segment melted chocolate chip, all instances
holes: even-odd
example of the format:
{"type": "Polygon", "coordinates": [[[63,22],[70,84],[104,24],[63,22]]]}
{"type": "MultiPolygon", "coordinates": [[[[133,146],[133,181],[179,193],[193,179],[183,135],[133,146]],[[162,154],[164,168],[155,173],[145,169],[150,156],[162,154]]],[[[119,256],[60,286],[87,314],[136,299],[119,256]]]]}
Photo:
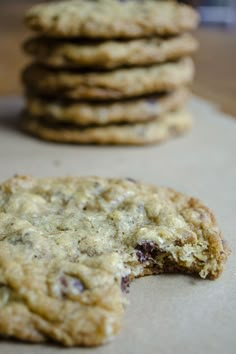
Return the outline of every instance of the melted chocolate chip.
{"type": "Polygon", "coordinates": [[[160,250],[154,242],[150,242],[146,241],[141,244],[136,245],[136,251],[137,257],[140,263],[144,263],[148,261],[149,261],[149,265],[148,266],[152,273],[153,274],[167,273],[180,272],[187,272],[186,268],[184,266],[178,265],[171,255],[164,251],[160,250]]]}
{"type": "Polygon", "coordinates": [[[65,287],[68,287],[68,282],[66,278],[67,277],[62,276],[60,279],[61,285],[65,287]]]}
{"type": "Polygon", "coordinates": [[[141,263],[143,263],[149,260],[154,260],[154,259],[159,253],[159,251],[154,243],[155,242],[150,242],[146,241],[141,244],[138,244],[135,249],[136,249],[136,253],[139,261],[141,263]]]}
{"type": "Polygon", "coordinates": [[[128,276],[124,276],[126,277],[122,277],[121,284],[121,288],[122,292],[127,293],[129,292],[130,282],[130,277],[128,276]]]}

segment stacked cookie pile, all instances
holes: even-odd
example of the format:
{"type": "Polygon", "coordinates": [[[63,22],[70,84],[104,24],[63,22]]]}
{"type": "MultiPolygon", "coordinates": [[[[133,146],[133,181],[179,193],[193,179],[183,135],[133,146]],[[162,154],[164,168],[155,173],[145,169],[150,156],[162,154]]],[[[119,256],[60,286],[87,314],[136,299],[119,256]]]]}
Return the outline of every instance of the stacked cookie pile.
{"type": "Polygon", "coordinates": [[[188,85],[193,81],[194,67],[190,55],[197,49],[197,42],[188,32],[195,28],[198,22],[198,15],[192,8],[172,1],[136,0],[125,1],[113,0],[70,0],[63,2],[35,5],[26,15],[26,24],[39,34],[26,42],[24,48],[34,59],[33,63],[26,68],[23,74],[23,81],[26,91],[27,105],[22,123],[25,130],[41,138],[52,141],[77,143],[132,144],[145,144],[159,142],[186,131],[191,125],[191,117],[185,107],[189,92],[188,85]]]}

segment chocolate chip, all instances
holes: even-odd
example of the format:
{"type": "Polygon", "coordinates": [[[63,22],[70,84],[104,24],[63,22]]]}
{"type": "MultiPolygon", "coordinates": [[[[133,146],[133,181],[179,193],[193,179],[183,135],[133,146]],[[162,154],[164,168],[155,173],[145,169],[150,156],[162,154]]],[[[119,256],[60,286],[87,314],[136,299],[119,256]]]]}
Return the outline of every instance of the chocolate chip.
{"type": "Polygon", "coordinates": [[[127,176],[126,180],[129,181],[133,183],[137,183],[137,181],[135,179],[128,177],[127,176]]]}
{"type": "Polygon", "coordinates": [[[126,277],[122,277],[121,284],[121,288],[122,292],[127,293],[129,293],[130,281],[130,277],[128,276],[124,276],[126,277]]]}
{"type": "Polygon", "coordinates": [[[143,263],[149,260],[154,260],[157,255],[158,255],[159,251],[154,243],[155,242],[150,242],[146,241],[141,244],[139,244],[135,247],[136,251],[136,254],[140,263],[143,263]]]}
{"type": "Polygon", "coordinates": [[[68,287],[68,283],[67,280],[65,276],[62,276],[60,279],[61,285],[65,287],[68,287]]]}
{"type": "Polygon", "coordinates": [[[62,296],[73,295],[77,295],[82,293],[85,289],[85,285],[77,278],[70,276],[66,275],[64,275],[59,278],[60,283],[60,291],[62,296]]]}

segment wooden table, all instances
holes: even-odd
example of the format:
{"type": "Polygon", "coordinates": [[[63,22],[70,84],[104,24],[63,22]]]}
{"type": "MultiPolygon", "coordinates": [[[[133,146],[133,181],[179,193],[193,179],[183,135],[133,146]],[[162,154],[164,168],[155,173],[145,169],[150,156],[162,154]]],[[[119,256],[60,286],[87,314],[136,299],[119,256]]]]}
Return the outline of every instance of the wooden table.
{"type": "MultiPolygon", "coordinates": [[[[232,31],[215,29],[200,29],[196,34],[200,41],[201,47],[198,53],[195,57],[197,69],[197,74],[193,89],[194,93],[216,103],[222,110],[236,116],[236,31],[232,31]]],[[[0,29],[1,33],[0,46],[0,95],[17,95],[22,94],[19,77],[20,70],[28,60],[21,51],[20,47],[23,40],[28,34],[22,23],[22,19],[24,11],[29,5],[27,0],[23,0],[19,4],[16,0],[14,4],[8,3],[0,4],[0,29]]]]}

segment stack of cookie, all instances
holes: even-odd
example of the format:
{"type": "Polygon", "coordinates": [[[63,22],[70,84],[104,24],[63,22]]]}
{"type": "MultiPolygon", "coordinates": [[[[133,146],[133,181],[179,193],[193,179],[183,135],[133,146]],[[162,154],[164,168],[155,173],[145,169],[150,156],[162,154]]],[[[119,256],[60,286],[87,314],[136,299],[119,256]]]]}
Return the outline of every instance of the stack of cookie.
{"type": "Polygon", "coordinates": [[[193,81],[194,67],[190,55],[197,49],[197,41],[188,33],[198,25],[198,15],[192,8],[172,1],[136,0],[125,1],[113,0],[70,0],[63,2],[36,5],[26,14],[26,23],[32,30],[39,32],[37,36],[29,39],[24,45],[25,51],[34,58],[34,62],[26,68],[23,74],[23,82],[25,87],[27,104],[22,123],[25,130],[41,138],[53,141],[75,143],[131,144],[140,144],[157,143],[184,132],[191,126],[191,117],[185,107],[189,92],[188,85],[193,81]]]}

